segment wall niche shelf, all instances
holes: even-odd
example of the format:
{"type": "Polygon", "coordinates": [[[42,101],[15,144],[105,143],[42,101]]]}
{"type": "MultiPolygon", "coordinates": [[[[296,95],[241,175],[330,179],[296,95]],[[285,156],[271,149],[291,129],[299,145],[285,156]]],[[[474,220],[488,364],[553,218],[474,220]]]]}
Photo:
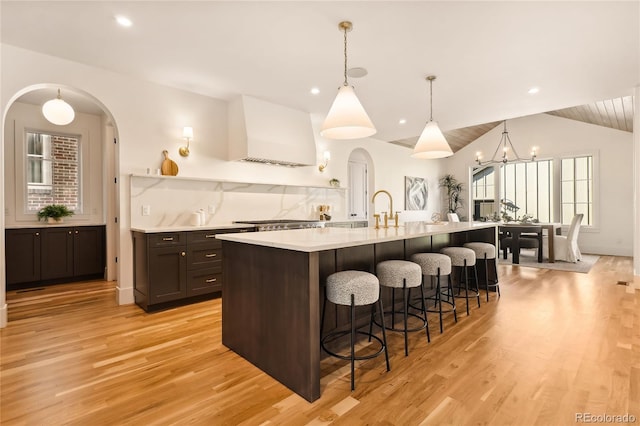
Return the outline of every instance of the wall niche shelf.
{"type": "Polygon", "coordinates": [[[179,176],[160,175],[142,174],[130,174],[130,178],[138,178],[161,181],[161,180],[172,181],[180,181],[205,182],[218,183],[228,185],[257,185],[267,187],[272,187],[279,186],[284,187],[305,188],[320,189],[341,190],[345,190],[348,188],[342,186],[338,187],[327,185],[314,185],[292,184],[275,183],[255,182],[210,178],[179,176]]]}

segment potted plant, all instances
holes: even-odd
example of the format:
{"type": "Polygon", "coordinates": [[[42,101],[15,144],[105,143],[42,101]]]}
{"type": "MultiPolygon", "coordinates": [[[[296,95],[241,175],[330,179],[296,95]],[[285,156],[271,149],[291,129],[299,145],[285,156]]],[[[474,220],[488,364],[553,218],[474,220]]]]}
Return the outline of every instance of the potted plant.
{"type": "Polygon", "coordinates": [[[447,174],[441,178],[439,183],[440,187],[446,188],[446,195],[448,204],[448,208],[447,213],[457,213],[458,209],[462,208],[462,200],[461,193],[463,189],[463,184],[456,179],[453,175],[447,174]]]}
{"type": "Polygon", "coordinates": [[[45,206],[39,210],[37,214],[38,220],[42,220],[47,219],[48,223],[59,223],[63,222],[63,217],[71,216],[75,213],[64,205],[58,204],[52,204],[45,206]]]}

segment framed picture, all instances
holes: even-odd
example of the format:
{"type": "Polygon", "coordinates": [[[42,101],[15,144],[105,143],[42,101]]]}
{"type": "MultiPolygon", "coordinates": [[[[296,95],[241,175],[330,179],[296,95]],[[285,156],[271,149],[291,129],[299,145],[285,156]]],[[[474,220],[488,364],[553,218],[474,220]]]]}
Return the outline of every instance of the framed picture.
{"type": "Polygon", "coordinates": [[[427,206],[428,194],[427,183],[424,178],[405,176],[405,210],[426,210],[427,206]]]}

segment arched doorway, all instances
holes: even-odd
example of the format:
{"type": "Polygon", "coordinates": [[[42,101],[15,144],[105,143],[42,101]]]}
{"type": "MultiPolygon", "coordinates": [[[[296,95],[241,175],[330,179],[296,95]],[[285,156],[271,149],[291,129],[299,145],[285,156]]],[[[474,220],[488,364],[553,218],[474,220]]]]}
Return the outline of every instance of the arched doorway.
{"type": "Polygon", "coordinates": [[[348,206],[349,212],[349,219],[354,220],[368,220],[373,219],[373,213],[369,207],[370,204],[369,195],[375,184],[373,165],[373,161],[369,153],[365,149],[357,148],[350,153],[348,160],[348,176],[349,198],[348,206]]]}
{"type": "Polygon", "coordinates": [[[34,145],[26,142],[33,134],[68,138],[76,141],[78,167],[82,170],[77,197],[81,202],[82,208],[69,222],[69,226],[87,224],[106,224],[106,280],[115,281],[118,275],[116,260],[118,249],[119,227],[115,220],[118,209],[118,185],[114,178],[118,173],[117,129],[112,115],[106,106],[90,94],[79,89],[63,85],[39,84],[26,87],[10,98],[2,117],[3,123],[2,147],[4,160],[2,167],[3,183],[0,193],[2,201],[3,216],[1,221],[3,254],[0,264],[2,271],[0,275],[0,326],[6,325],[7,318],[4,229],[38,227],[37,217],[26,203],[38,194],[36,190],[24,190],[28,188],[47,187],[46,177],[40,177],[41,181],[33,182],[33,176],[43,176],[42,170],[34,170],[34,164],[45,163],[46,159],[38,157],[37,152],[31,152],[34,145]],[[68,125],[58,126],[50,123],[42,116],[41,107],[44,102],[57,96],[60,88],[63,99],[73,107],[76,114],[74,121],[68,125]]]}

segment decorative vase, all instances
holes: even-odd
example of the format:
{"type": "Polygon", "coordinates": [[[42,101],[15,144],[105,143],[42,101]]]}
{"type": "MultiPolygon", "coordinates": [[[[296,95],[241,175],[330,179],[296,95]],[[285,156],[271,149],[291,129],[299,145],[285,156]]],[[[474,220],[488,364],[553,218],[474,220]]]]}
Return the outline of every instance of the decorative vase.
{"type": "Polygon", "coordinates": [[[48,217],[47,220],[48,223],[51,224],[56,224],[63,223],[63,218],[58,218],[48,217]]]}

